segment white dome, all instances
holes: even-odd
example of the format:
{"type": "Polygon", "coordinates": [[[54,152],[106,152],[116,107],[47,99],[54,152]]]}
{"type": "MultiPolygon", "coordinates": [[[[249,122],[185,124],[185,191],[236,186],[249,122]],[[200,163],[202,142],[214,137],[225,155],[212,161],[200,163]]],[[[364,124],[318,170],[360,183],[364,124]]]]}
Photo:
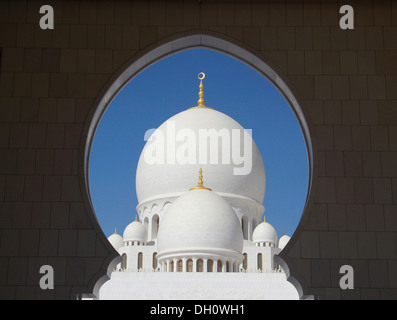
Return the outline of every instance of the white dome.
{"type": "Polygon", "coordinates": [[[255,228],[252,238],[254,243],[264,242],[268,242],[272,243],[277,244],[278,238],[277,233],[273,226],[267,222],[264,221],[255,228]]]}
{"type": "Polygon", "coordinates": [[[279,241],[278,246],[281,250],[284,249],[284,248],[287,244],[289,242],[290,238],[288,235],[284,234],[284,235],[280,237],[279,241]]]}
{"type": "Polygon", "coordinates": [[[128,225],[124,231],[123,238],[124,241],[136,241],[143,242],[145,241],[145,237],[146,231],[145,233],[145,228],[140,222],[136,221],[134,221],[128,225]]]}
{"type": "Polygon", "coordinates": [[[215,193],[211,191],[203,189],[197,189],[186,192],[175,201],[168,209],[163,217],[159,227],[157,242],[159,254],[205,253],[241,255],[243,247],[243,237],[239,221],[236,214],[227,201],[215,193]]]}
{"type": "MultiPolygon", "coordinates": [[[[228,153],[230,157],[230,164],[225,164],[222,155],[221,138],[218,139],[218,161],[214,164],[210,164],[210,148],[207,152],[207,164],[199,159],[199,138],[205,130],[215,129],[218,133],[227,132],[231,138],[232,149],[238,150],[238,145],[243,155],[244,148],[243,127],[230,117],[218,111],[208,108],[192,108],[177,114],[166,121],[156,130],[146,144],[140,156],[137,168],[136,179],[136,190],[139,203],[143,203],[154,199],[179,196],[191,188],[191,181],[195,181],[197,169],[201,163],[205,173],[206,184],[210,186],[213,191],[224,197],[231,197],[250,200],[262,205],[265,193],[265,172],[262,157],[255,143],[249,134],[249,144],[252,140],[252,159],[238,166],[234,160],[233,150],[228,153]],[[186,151],[189,142],[193,140],[182,134],[182,138],[176,141],[174,132],[178,133],[191,131],[196,139],[194,139],[196,154],[195,160],[184,164],[180,164],[182,146],[186,151]],[[149,154],[155,155],[154,148],[162,140],[158,137],[164,137],[164,164],[160,164],[152,159],[153,164],[146,160],[149,154]],[[167,141],[175,141],[174,153],[170,153],[170,162],[167,153],[167,141]],[[234,174],[234,169],[245,166],[249,174],[239,175],[234,174]],[[233,132],[240,132],[240,146],[237,139],[233,139],[233,132]],[[251,162],[252,170],[248,170],[251,162]],[[172,164],[172,158],[175,159],[172,164]]],[[[207,145],[213,145],[210,141],[207,145]]]]}
{"type": "Polygon", "coordinates": [[[123,239],[119,234],[115,233],[108,237],[108,240],[112,245],[115,249],[116,250],[123,246],[123,239]]]}

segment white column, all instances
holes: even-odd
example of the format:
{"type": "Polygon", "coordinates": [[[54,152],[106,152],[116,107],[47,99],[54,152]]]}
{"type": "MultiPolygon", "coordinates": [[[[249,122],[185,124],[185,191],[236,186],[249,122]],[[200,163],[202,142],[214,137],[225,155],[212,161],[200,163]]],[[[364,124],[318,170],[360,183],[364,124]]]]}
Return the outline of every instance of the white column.
{"type": "Polygon", "coordinates": [[[248,222],[248,240],[252,241],[252,232],[253,234],[252,225],[252,219],[249,219],[248,222]]]}
{"type": "Polygon", "coordinates": [[[147,236],[147,240],[148,242],[152,240],[152,219],[148,217],[148,225],[147,236]]]}
{"type": "Polygon", "coordinates": [[[183,271],[182,269],[183,272],[187,272],[187,259],[185,258],[182,259],[183,271]]]}
{"type": "Polygon", "coordinates": [[[193,263],[193,272],[197,272],[197,258],[194,258],[192,259],[193,263]]]}

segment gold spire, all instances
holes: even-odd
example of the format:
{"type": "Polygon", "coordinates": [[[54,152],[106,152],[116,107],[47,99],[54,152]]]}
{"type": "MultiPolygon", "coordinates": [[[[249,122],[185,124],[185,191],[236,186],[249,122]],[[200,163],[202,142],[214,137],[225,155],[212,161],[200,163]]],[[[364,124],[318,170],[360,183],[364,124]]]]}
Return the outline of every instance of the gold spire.
{"type": "Polygon", "coordinates": [[[202,169],[200,166],[199,173],[199,178],[198,185],[195,187],[190,189],[189,192],[190,190],[203,189],[212,191],[212,189],[208,188],[203,185],[203,180],[202,169]]]}
{"type": "Polygon", "coordinates": [[[205,104],[203,88],[203,83],[202,81],[205,77],[205,75],[202,71],[200,74],[199,72],[198,78],[200,81],[199,90],[200,88],[199,94],[198,107],[205,107],[205,104]]]}
{"type": "Polygon", "coordinates": [[[117,234],[117,229],[115,227],[115,231],[114,234],[117,234]]]}
{"type": "Polygon", "coordinates": [[[137,220],[137,215],[135,215],[135,223],[137,220]]]}
{"type": "Polygon", "coordinates": [[[263,220],[263,222],[266,222],[266,217],[264,215],[263,220]]]}
{"type": "Polygon", "coordinates": [[[195,107],[190,108],[190,109],[195,108],[205,108],[214,109],[206,106],[205,105],[204,95],[203,86],[203,79],[205,78],[205,74],[202,72],[201,71],[198,75],[198,79],[200,80],[199,90],[199,94],[198,105],[195,107]]]}

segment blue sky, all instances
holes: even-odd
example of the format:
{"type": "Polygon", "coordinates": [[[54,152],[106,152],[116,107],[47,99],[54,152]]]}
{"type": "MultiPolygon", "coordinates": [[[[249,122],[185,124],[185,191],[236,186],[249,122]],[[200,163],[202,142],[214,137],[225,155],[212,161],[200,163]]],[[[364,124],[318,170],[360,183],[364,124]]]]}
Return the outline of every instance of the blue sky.
{"type": "Polygon", "coordinates": [[[254,70],[237,60],[223,54],[206,49],[191,49],[168,57],[154,64],[132,79],[120,92],[110,104],[100,122],[95,135],[90,155],[89,172],[90,190],[95,213],[105,235],[110,236],[117,227],[117,233],[122,235],[126,226],[135,219],[137,200],[135,189],[135,173],[140,154],[145,144],[144,135],[148,129],[156,128],[173,115],[197,104],[199,81],[196,77],[200,71],[206,74],[204,82],[205,104],[230,116],[247,129],[252,129],[252,135],[262,155],[266,173],[266,192],[264,201],[266,220],[275,227],[279,236],[286,231],[291,237],[299,222],[306,201],[309,174],[307,152],[301,128],[292,110],[284,98],[270,82],[254,70]]]}

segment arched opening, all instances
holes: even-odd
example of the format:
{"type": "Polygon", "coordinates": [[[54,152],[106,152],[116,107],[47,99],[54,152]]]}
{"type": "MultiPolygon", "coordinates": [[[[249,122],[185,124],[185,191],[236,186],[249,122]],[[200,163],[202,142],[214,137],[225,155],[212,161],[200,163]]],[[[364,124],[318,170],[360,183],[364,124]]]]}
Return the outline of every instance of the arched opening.
{"type": "Polygon", "coordinates": [[[261,270],[261,272],[263,268],[262,259],[262,253],[259,253],[257,256],[257,266],[258,270],[261,270]]]}
{"type": "Polygon", "coordinates": [[[217,272],[222,272],[222,262],[223,261],[219,260],[217,262],[217,272]]]}
{"type": "Polygon", "coordinates": [[[152,216],[151,223],[152,227],[151,230],[152,236],[152,240],[158,239],[157,238],[158,231],[159,225],[159,216],[156,214],[152,216]]]}
{"type": "MultiPolygon", "coordinates": [[[[143,224],[145,228],[147,237],[148,236],[149,226],[149,219],[150,218],[146,217],[145,216],[143,224]]],[[[147,242],[149,239],[146,239],[147,242]]]]}
{"type": "Polygon", "coordinates": [[[153,267],[153,269],[157,269],[158,264],[157,257],[157,252],[154,252],[152,257],[153,261],[152,265],[153,267]]]}
{"type": "MultiPolygon", "coordinates": [[[[100,97],[97,102],[98,107],[92,117],[92,121],[86,129],[87,142],[84,151],[84,163],[85,185],[90,203],[92,204],[88,174],[88,166],[93,138],[99,122],[105,110],[118,92],[133,78],[146,68],[156,62],[168,56],[185,50],[199,47],[206,48],[220,52],[238,59],[253,69],[266,78],[280,91],[291,107],[301,127],[306,144],[308,157],[308,169],[309,175],[307,191],[307,195],[310,193],[312,172],[312,154],[310,136],[306,122],[297,100],[287,85],[271,67],[253,54],[230,42],[211,36],[199,34],[193,35],[170,41],[163,45],[158,46],[147,54],[135,60],[127,65],[113,80],[100,97]]],[[[244,228],[248,234],[248,223],[245,220],[244,228]]],[[[247,234],[244,238],[248,238],[247,234]]]]}
{"type": "Polygon", "coordinates": [[[207,272],[213,272],[213,260],[211,259],[210,258],[207,262],[207,272]]]}
{"type": "Polygon", "coordinates": [[[202,259],[198,259],[197,262],[197,272],[203,272],[203,261],[202,259]]]}
{"type": "Polygon", "coordinates": [[[124,254],[122,254],[121,259],[122,257],[121,265],[121,269],[123,270],[127,269],[127,256],[124,252],[124,254]]]}
{"type": "Polygon", "coordinates": [[[243,235],[243,238],[246,240],[248,240],[249,234],[249,221],[247,216],[245,215],[243,215],[241,223],[243,235]]]}
{"type": "Polygon", "coordinates": [[[143,265],[143,253],[141,252],[138,253],[138,257],[137,266],[138,270],[142,269],[143,265]]]}
{"type": "Polygon", "coordinates": [[[178,272],[182,272],[183,270],[183,261],[180,259],[179,258],[177,265],[177,270],[178,272]]]}
{"type": "Polygon", "coordinates": [[[188,259],[187,262],[187,272],[193,272],[193,261],[192,259],[188,259]]]}

